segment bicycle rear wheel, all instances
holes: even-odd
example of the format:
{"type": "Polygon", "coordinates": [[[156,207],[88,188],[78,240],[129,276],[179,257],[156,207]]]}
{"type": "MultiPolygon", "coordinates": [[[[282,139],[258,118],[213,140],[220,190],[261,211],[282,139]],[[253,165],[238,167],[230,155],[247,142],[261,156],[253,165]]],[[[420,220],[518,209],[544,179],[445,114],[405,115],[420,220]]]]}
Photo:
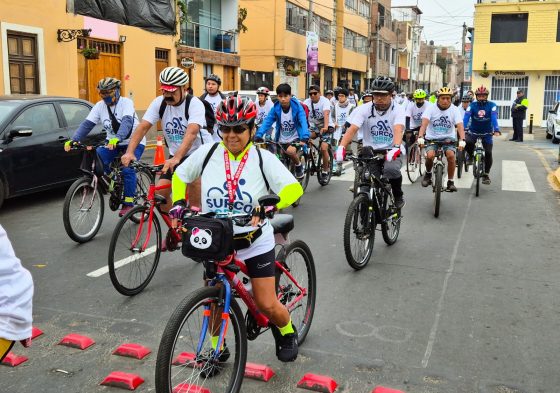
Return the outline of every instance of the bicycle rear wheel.
{"type": "Polygon", "coordinates": [[[325,186],[328,185],[332,177],[333,163],[333,158],[334,160],[333,154],[330,148],[327,150],[329,158],[329,164],[326,176],[323,174],[322,161],[322,153],[319,149],[317,160],[317,173],[318,181],[321,186],[325,186]]]}
{"type": "Polygon", "coordinates": [[[434,196],[434,215],[437,219],[438,215],[439,217],[441,198],[442,187],[443,175],[443,165],[437,165],[435,169],[434,196]]]}
{"type": "Polygon", "coordinates": [[[465,154],[464,150],[459,151],[458,149],[457,154],[457,175],[458,179],[460,179],[462,175],[463,168],[463,164],[465,160],[465,154]]]}
{"type": "Polygon", "coordinates": [[[396,207],[393,199],[387,196],[384,205],[385,217],[383,222],[381,226],[383,239],[387,245],[393,245],[397,241],[400,230],[401,216],[401,211],[396,207]]]}
{"type": "Polygon", "coordinates": [[[71,185],[66,194],[63,207],[63,220],[65,231],[71,239],[79,243],[85,243],[92,239],[98,232],[101,226],[104,215],[104,200],[103,195],[98,187],[94,188],[91,185],[93,179],[90,177],[84,177],[77,180],[71,185]]]}
{"type": "Polygon", "coordinates": [[[229,323],[224,334],[226,346],[216,360],[212,358],[213,352],[211,340],[214,329],[210,318],[208,325],[203,326],[204,318],[204,311],[210,307],[216,314],[224,302],[220,297],[220,289],[216,287],[204,287],[193,292],[184,299],[175,310],[165,327],[157,354],[155,379],[156,391],[160,393],[186,392],[239,393],[243,381],[247,352],[247,337],[243,314],[236,300],[232,298],[229,313],[229,323]]]}
{"type": "Polygon", "coordinates": [[[159,222],[154,214],[152,218],[152,232],[148,233],[149,223],[149,206],[135,206],[120,219],[113,233],[109,248],[108,261],[109,273],[112,284],[119,293],[128,296],[132,296],[141,292],[149,283],[155,273],[160,257],[162,236],[159,222]],[[133,217],[139,217],[138,223],[134,222],[133,217]],[[147,238],[147,247],[143,248],[147,238]]]}
{"type": "Polygon", "coordinates": [[[314,314],[316,297],[316,275],[313,257],[308,245],[299,239],[290,243],[286,248],[282,248],[278,254],[277,260],[292,276],[295,280],[295,283],[281,270],[277,266],[276,271],[276,285],[278,298],[282,304],[286,305],[290,314],[292,321],[298,332],[298,341],[300,345],[303,343],[309,331],[314,314]],[[302,293],[298,286],[306,290],[306,292],[300,300],[296,300],[302,293]]]}
{"type": "Polygon", "coordinates": [[[369,208],[370,204],[367,196],[362,194],[357,196],[350,204],[345,220],[343,237],[345,254],[348,264],[356,270],[360,270],[366,266],[371,256],[374,244],[376,223],[375,218],[369,208]]]}
{"type": "Polygon", "coordinates": [[[409,180],[413,183],[417,180],[420,174],[420,154],[419,149],[417,143],[414,143],[408,150],[406,158],[407,160],[407,165],[406,169],[409,180]]]}

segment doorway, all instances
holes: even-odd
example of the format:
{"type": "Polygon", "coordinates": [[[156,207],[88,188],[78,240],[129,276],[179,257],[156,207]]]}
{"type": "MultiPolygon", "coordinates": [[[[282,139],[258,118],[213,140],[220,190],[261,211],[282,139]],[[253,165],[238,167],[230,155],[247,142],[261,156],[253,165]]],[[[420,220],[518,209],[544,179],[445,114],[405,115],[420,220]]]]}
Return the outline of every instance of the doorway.
{"type": "Polygon", "coordinates": [[[500,127],[512,127],[511,111],[511,107],[516,97],[516,93],[518,89],[524,90],[526,97],[528,92],[528,76],[515,78],[499,77],[494,76],[492,79],[492,85],[490,91],[490,100],[496,103],[498,110],[498,123],[500,127]]]}

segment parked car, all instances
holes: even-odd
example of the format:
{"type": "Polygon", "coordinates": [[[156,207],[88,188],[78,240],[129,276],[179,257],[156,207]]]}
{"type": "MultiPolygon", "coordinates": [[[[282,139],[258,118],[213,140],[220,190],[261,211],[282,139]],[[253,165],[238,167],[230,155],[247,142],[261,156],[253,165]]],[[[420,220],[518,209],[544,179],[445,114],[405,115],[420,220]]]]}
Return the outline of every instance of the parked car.
{"type": "MultiPolygon", "coordinates": [[[[237,91],[239,96],[246,97],[250,98],[255,104],[258,100],[257,93],[256,95],[256,90],[240,90],[238,91],[237,91]]],[[[275,91],[271,90],[269,96],[272,101],[275,102],[277,101],[277,95],[275,91]]],[[[223,94],[227,95],[234,92],[235,91],[224,91],[223,94]]]]}
{"type": "Polygon", "coordinates": [[[556,144],[560,142],[560,101],[556,102],[552,110],[550,110],[547,118],[546,137],[548,139],[552,139],[552,143],[556,144]]]}
{"type": "MultiPolygon", "coordinates": [[[[5,199],[69,184],[80,176],[81,153],[77,151],[65,152],[62,143],[72,135],[91,110],[92,104],[83,100],[71,98],[34,95],[12,95],[10,96],[0,96],[0,207],[5,199]]],[[[105,139],[105,134],[100,126],[96,126],[88,136],[85,142],[95,143],[105,139]]]]}

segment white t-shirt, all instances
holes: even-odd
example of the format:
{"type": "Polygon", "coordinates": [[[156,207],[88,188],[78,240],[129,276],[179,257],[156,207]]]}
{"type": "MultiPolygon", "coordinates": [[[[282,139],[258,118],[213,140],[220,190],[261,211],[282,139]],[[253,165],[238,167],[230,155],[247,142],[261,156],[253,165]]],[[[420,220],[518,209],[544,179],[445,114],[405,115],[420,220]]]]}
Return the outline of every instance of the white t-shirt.
{"type": "MultiPolygon", "coordinates": [[[[108,111],[108,108],[103,99],[95,104],[86,119],[96,124],[101,124],[107,135],[106,139],[109,140],[116,137],[118,130],[113,130],[111,118],[108,111]]],[[[123,140],[118,144],[125,145],[129,143],[130,137],[138,125],[139,124],[139,120],[135,110],[133,101],[125,97],[120,97],[116,104],[109,107],[112,112],[119,123],[121,123],[124,116],[131,116],[133,119],[133,124],[132,131],[127,139],[123,140]]],[[[143,138],[141,144],[145,145],[147,139],[143,138]]]]}
{"type": "MultiPolygon", "coordinates": [[[[225,147],[220,143],[210,158],[201,177],[201,204],[202,212],[228,213],[228,195],[225,171],[224,154],[225,147]]],[[[269,194],[260,168],[259,157],[255,146],[251,146],[245,167],[241,174],[235,200],[233,213],[251,214],[253,208],[258,206],[258,199],[263,196],[269,194]]],[[[278,193],[285,187],[298,181],[272,153],[261,149],[263,171],[272,191],[278,193]]],[[[208,144],[199,149],[176,169],[177,176],[185,183],[191,183],[201,175],[202,165],[212,145],[208,144]]],[[[273,227],[265,220],[262,234],[249,248],[238,251],[237,257],[244,260],[270,251],[274,246],[273,227]]],[[[238,156],[238,162],[229,154],[232,176],[235,174],[243,155],[238,156]]],[[[258,228],[248,226],[242,227],[234,225],[234,234],[250,232],[258,228]]]]}
{"type": "MultiPolygon", "coordinates": [[[[329,112],[331,109],[331,103],[328,99],[321,95],[317,103],[312,103],[311,98],[306,99],[304,102],[307,106],[309,110],[309,123],[313,129],[319,129],[323,128],[324,124],[324,111],[328,110],[329,112]]],[[[332,123],[329,118],[329,125],[332,125],[332,123]]]]}
{"type": "Polygon", "coordinates": [[[376,150],[389,149],[393,146],[394,128],[395,125],[405,125],[405,114],[402,106],[392,102],[388,110],[383,113],[379,112],[373,108],[374,117],[370,117],[372,113],[373,102],[369,102],[358,107],[354,110],[351,119],[351,124],[361,127],[363,131],[363,146],[371,146],[376,150]]]}
{"type": "Polygon", "coordinates": [[[281,109],[281,129],[276,132],[280,132],[279,143],[290,143],[299,138],[299,136],[293,120],[291,106],[288,112],[289,113],[285,113],[283,109],[281,109]]]}
{"type": "Polygon", "coordinates": [[[415,102],[410,102],[407,108],[406,116],[410,118],[410,129],[416,128],[421,126],[422,120],[422,116],[426,109],[432,105],[428,101],[424,101],[424,104],[419,109],[415,102]]]}
{"type": "MultiPolygon", "coordinates": [[[[362,141],[363,139],[363,127],[359,127],[361,128],[358,128],[357,135],[358,141],[362,141]]],[[[347,121],[351,124],[353,124],[353,120],[352,119],[354,115],[355,117],[356,112],[354,109],[350,114],[347,121]]]]}
{"type": "Polygon", "coordinates": [[[22,266],[21,262],[16,256],[4,228],[0,224],[0,337],[9,340],[23,340],[31,337],[32,329],[32,301],[34,289],[32,277],[29,271],[22,266]]]}
{"type": "Polygon", "coordinates": [[[359,97],[355,94],[349,94],[347,97],[347,99],[352,105],[357,106],[358,98],[359,97]]]}
{"type": "Polygon", "coordinates": [[[185,120],[185,101],[178,106],[167,105],[161,120],[158,114],[163,100],[163,96],[159,96],[153,100],[142,119],[154,124],[160,120],[163,128],[165,138],[169,148],[169,153],[173,156],[182,143],[188,124],[198,124],[201,128],[189,151],[188,150],[187,155],[192,154],[201,144],[212,143],[213,139],[207,130],[202,128],[206,125],[205,118],[205,109],[200,99],[196,97],[192,97],[189,107],[189,118],[187,123],[185,120]]]}
{"type": "Polygon", "coordinates": [[[349,103],[344,107],[340,106],[340,102],[336,102],[338,103],[333,107],[333,113],[331,117],[335,121],[333,121],[335,128],[334,139],[339,140],[342,135],[342,132],[345,124],[348,120],[355,107],[355,106],[349,103]]]}
{"type": "Polygon", "coordinates": [[[455,140],[457,139],[455,126],[463,122],[463,120],[457,107],[452,105],[447,109],[443,111],[435,104],[429,107],[424,113],[422,117],[424,119],[428,119],[429,121],[425,137],[429,140],[455,140]]]}
{"type": "MultiPolygon", "coordinates": [[[[209,94],[208,93],[204,99],[204,100],[210,103],[215,114],[218,107],[218,105],[222,100],[221,96],[218,92],[214,97],[209,94]]],[[[214,126],[214,128],[212,136],[214,141],[221,141],[221,139],[218,134],[218,125],[217,122],[214,126]]]]}
{"type": "MultiPolygon", "coordinates": [[[[274,105],[272,101],[269,99],[267,99],[262,107],[259,102],[256,103],[257,111],[257,115],[256,120],[255,122],[257,126],[260,126],[274,105]]],[[[273,126],[274,128],[274,123],[273,126]]]]}

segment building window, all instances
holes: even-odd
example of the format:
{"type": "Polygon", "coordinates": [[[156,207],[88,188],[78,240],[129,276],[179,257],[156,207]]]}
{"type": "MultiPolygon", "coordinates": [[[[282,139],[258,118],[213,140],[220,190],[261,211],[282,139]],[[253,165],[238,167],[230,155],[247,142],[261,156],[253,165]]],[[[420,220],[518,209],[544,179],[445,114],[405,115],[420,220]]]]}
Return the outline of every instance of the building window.
{"type": "Polygon", "coordinates": [[[204,78],[205,78],[211,74],[213,73],[213,66],[212,64],[208,64],[204,63],[203,66],[203,74],[204,78]]]}
{"type": "Polygon", "coordinates": [[[528,89],[528,84],[529,76],[524,77],[515,77],[511,78],[499,77],[492,77],[492,82],[490,91],[491,95],[489,98],[493,101],[501,101],[506,103],[503,105],[497,104],[498,110],[498,120],[508,120],[511,116],[511,107],[512,103],[515,98],[515,91],[518,89],[522,89],[527,97],[528,89]]]}
{"type": "Polygon", "coordinates": [[[331,22],[328,20],[324,18],[314,15],[316,19],[319,26],[319,40],[328,43],[332,42],[331,41],[331,22]]]}
{"type": "Polygon", "coordinates": [[[293,4],[289,2],[286,2],[286,29],[299,34],[306,35],[308,11],[293,4]]]}
{"type": "Polygon", "coordinates": [[[490,42],[493,43],[504,43],[525,42],[527,41],[528,19],[528,13],[518,13],[514,14],[493,14],[492,16],[490,42]]]}
{"type": "Polygon", "coordinates": [[[558,101],[560,101],[560,76],[546,76],[545,80],[544,97],[543,113],[542,120],[547,120],[548,116],[548,112],[556,107],[558,101]]]}
{"type": "Polygon", "coordinates": [[[384,27],[385,25],[385,8],[383,5],[379,4],[378,5],[378,23],[380,27],[384,27]]]}
{"type": "Polygon", "coordinates": [[[346,8],[355,12],[359,11],[358,10],[358,0],[345,0],[345,6],[346,8]]]}
{"type": "Polygon", "coordinates": [[[391,59],[391,49],[390,44],[385,44],[384,56],[384,60],[387,62],[389,62],[391,59]]]}
{"type": "Polygon", "coordinates": [[[11,94],[40,94],[38,71],[37,37],[34,35],[8,31],[7,38],[10,85],[11,94]]]}
{"type": "Polygon", "coordinates": [[[358,14],[363,17],[368,18],[370,17],[371,8],[369,2],[364,0],[359,0],[358,10],[358,14]]]}
{"type": "Polygon", "coordinates": [[[397,50],[395,48],[391,48],[391,64],[394,65],[396,61],[396,56],[397,50]]]}
{"type": "Polygon", "coordinates": [[[245,70],[241,70],[241,90],[257,90],[259,87],[264,86],[272,90],[273,86],[274,79],[273,72],[262,72],[245,70]]]}
{"type": "Polygon", "coordinates": [[[222,42],[217,40],[218,36],[221,37],[224,32],[221,30],[222,26],[222,7],[221,0],[209,0],[205,1],[193,0],[187,0],[187,13],[189,17],[187,22],[182,25],[181,40],[185,45],[203,49],[221,51],[222,42]]]}
{"type": "Polygon", "coordinates": [[[367,47],[367,37],[358,34],[352,31],[345,28],[344,31],[344,47],[347,49],[358,52],[364,52],[367,47]]]}

